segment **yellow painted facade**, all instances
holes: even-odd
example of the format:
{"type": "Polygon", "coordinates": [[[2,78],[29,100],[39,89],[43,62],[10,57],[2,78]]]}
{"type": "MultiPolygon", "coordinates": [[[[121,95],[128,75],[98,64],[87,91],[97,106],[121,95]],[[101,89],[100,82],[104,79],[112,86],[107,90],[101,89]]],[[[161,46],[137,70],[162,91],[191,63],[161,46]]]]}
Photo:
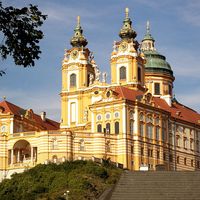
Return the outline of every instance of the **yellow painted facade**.
{"type": "Polygon", "coordinates": [[[169,64],[165,61],[165,57],[157,53],[154,48],[154,40],[147,34],[140,45],[135,38],[137,34],[132,27],[127,8],[126,15],[120,34],[120,41],[114,43],[110,59],[111,75],[111,83],[107,84],[107,76],[106,72],[101,73],[95,62],[92,52],[86,47],[87,41],[83,35],[79,16],[75,33],[71,40],[72,48],[66,51],[62,63],[62,87],[60,95],[61,101],[61,125],[46,118],[45,113],[37,116],[31,109],[27,110],[22,109],[6,101],[0,102],[0,173],[1,179],[8,177],[15,172],[20,172],[39,163],[60,162],[68,160],[100,158],[109,159],[114,162],[123,164],[123,167],[132,170],[150,169],[155,170],[157,165],[162,165],[168,170],[200,170],[200,148],[199,144],[200,136],[200,115],[176,101],[173,97],[173,86],[174,76],[169,64]],[[155,62],[155,66],[149,64],[151,58],[151,64],[155,62]],[[163,62],[163,67],[157,64],[163,62]]]}

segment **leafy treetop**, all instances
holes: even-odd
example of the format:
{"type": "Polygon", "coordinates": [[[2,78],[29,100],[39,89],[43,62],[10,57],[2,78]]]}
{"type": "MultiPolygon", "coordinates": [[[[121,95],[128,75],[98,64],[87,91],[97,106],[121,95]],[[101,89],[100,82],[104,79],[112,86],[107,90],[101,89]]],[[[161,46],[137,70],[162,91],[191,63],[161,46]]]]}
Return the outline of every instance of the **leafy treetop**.
{"type": "MultiPolygon", "coordinates": [[[[29,7],[24,7],[20,9],[19,8],[15,8],[11,6],[7,7],[3,7],[1,0],[0,3],[0,30],[3,36],[3,39],[0,45],[0,56],[5,60],[8,56],[12,56],[16,65],[20,65],[24,67],[33,66],[35,65],[35,59],[39,59],[39,54],[41,53],[40,48],[38,44],[43,37],[43,32],[39,28],[43,23],[45,19],[46,21],[47,16],[42,14],[41,11],[39,11],[37,6],[30,4],[29,7]]],[[[6,72],[1,70],[0,75],[6,72]]]]}

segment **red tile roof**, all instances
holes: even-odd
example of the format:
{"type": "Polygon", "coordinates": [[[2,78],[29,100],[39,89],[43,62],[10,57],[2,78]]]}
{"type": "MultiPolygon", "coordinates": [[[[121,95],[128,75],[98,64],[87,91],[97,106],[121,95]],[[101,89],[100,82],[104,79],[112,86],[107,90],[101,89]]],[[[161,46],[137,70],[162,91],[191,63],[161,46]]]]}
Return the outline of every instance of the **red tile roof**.
{"type": "MultiPolygon", "coordinates": [[[[176,118],[177,119],[183,120],[187,122],[198,124],[200,127],[200,114],[193,110],[177,102],[173,102],[171,107],[167,104],[165,100],[157,97],[153,97],[153,101],[155,102],[155,107],[157,107],[166,111],[170,113],[172,117],[176,118]]],[[[120,87],[116,87],[115,90],[122,99],[126,99],[129,100],[134,101],[141,96],[144,95],[144,92],[137,90],[132,89],[122,86],[118,86],[120,87]]]]}
{"type": "Polygon", "coordinates": [[[136,99],[136,97],[141,96],[144,94],[142,91],[136,90],[121,86],[117,87],[116,86],[115,91],[119,94],[119,98],[120,97],[123,99],[132,100],[130,101],[135,101],[136,99]]]}
{"type": "Polygon", "coordinates": [[[200,125],[200,114],[188,107],[183,105],[178,102],[173,102],[171,107],[165,102],[166,101],[160,98],[154,98],[154,99],[156,106],[161,108],[171,113],[171,116],[177,119],[183,120],[188,122],[193,123],[200,125]]]}
{"type": "MultiPolygon", "coordinates": [[[[9,113],[13,115],[18,116],[25,115],[26,111],[26,110],[15,105],[7,101],[4,101],[0,102],[0,109],[2,106],[3,110],[3,113],[9,113]]],[[[40,116],[34,113],[33,112],[33,116],[32,116],[34,121],[40,126],[41,126],[46,130],[55,130],[59,129],[59,125],[60,125],[58,122],[51,120],[47,118],[46,119],[45,121],[42,120],[40,116]]]]}

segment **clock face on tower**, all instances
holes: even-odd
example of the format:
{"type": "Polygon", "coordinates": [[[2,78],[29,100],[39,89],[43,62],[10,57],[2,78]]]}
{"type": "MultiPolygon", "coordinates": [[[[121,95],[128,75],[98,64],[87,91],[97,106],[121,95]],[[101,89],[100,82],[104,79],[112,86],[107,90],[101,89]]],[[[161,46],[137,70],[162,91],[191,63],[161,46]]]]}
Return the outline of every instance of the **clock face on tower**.
{"type": "Polygon", "coordinates": [[[121,43],[119,48],[120,48],[121,51],[123,51],[127,50],[128,46],[129,45],[125,42],[121,43]]]}
{"type": "Polygon", "coordinates": [[[75,50],[71,52],[71,55],[72,59],[76,59],[78,56],[78,52],[79,51],[75,50]]]}

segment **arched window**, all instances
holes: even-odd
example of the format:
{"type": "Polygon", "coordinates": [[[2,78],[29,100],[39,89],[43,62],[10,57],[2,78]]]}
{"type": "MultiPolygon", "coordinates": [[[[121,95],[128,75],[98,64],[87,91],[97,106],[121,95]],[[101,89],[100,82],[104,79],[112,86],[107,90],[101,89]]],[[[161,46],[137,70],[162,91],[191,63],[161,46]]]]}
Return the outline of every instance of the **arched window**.
{"type": "Polygon", "coordinates": [[[97,126],[97,132],[100,133],[102,132],[102,126],[103,125],[99,124],[97,126]]]}
{"type": "Polygon", "coordinates": [[[138,80],[140,83],[141,79],[141,69],[142,68],[138,67],[138,80]]]}
{"type": "Polygon", "coordinates": [[[106,133],[110,134],[110,123],[106,123],[106,133]]]}
{"type": "Polygon", "coordinates": [[[126,67],[122,66],[121,68],[120,66],[120,80],[125,80],[126,78],[126,67]]]}
{"type": "Polygon", "coordinates": [[[119,122],[115,122],[115,134],[119,134],[119,122]]]}
{"type": "Polygon", "coordinates": [[[75,75],[74,73],[70,75],[70,87],[76,87],[76,73],[75,75]]]}

